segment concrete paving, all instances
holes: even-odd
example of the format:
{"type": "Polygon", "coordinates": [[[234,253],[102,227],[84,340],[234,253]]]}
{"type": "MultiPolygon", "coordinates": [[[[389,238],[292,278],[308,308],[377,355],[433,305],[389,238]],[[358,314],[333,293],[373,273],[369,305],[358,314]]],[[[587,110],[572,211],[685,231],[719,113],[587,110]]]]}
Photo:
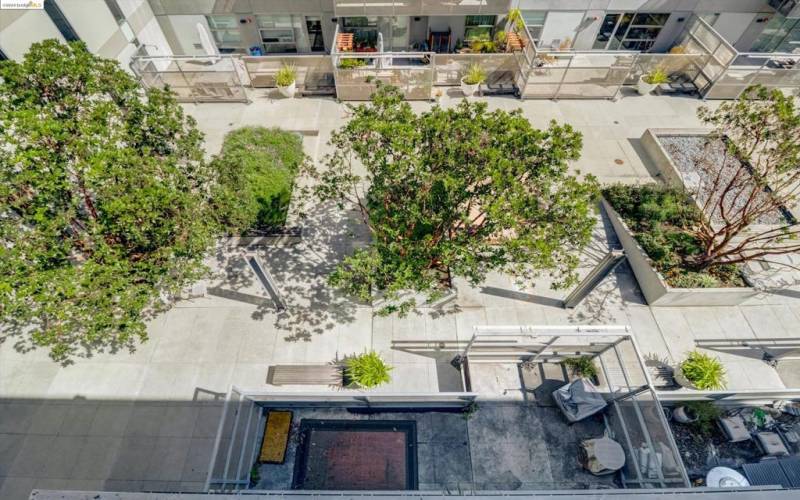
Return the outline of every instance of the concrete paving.
{"type": "MultiPolygon", "coordinates": [[[[546,277],[523,285],[497,273],[477,287],[457,279],[458,299],[448,311],[419,310],[404,318],[374,316],[371,308],[345,298],[325,285],[325,276],[340,257],[365,241],[366,234],[353,213],[322,205],[309,212],[303,243],[292,247],[272,247],[259,250],[289,307],[278,314],[243,262],[240,250],[221,248],[208,258],[215,275],[207,281],[208,296],[180,302],[148,323],[149,340],[131,353],[95,352],[67,367],[54,364],[43,351],[17,352],[12,338],[0,345],[0,499],[25,499],[32,488],[198,491],[210,459],[209,439],[214,436],[219,401],[231,386],[262,391],[324,391],[329,387],[267,386],[267,369],[271,364],[328,362],[371,348],[379,350],[394,367],[392,382],[381,390],[399,392],[457,391],[461,381],[448,362],[453,353],[444,349],[432,356],[391,348],[394,340],[425,340],[437,343],[469,339],[474,325],[501,324],[630,324],[643,355],[674,363],[700,338],[800,337],[800,292],[764,295],[743,306],[718,308],[650,308],[645,304],[628,266],[622,265],[574,311],[560,307],[566,292],[550,290],[546,277]]],[[[584,154],[574,167],[597,176],[603,182],[653,182],[652,169],[637,140],[647,127],[699,127],[695,112],[702,102],[695,99],[648,96],[609,101],[523,101],[499,97],[486,99],[490,108],[519,109],[537,126],[545,126],[551,119],[572,124],[584,134],[584,154]]],[[[254,92],[252,104],[215,104],[185,105],[205,133],[209,155],[218,152],[225,132],[244,125],[276,126],[302,132],[307,153],[317,162],[329,151],[328,137],[348,117],[347,107],[329,98],[271,99],[254,92]]],[[[727,368],[730,389],[779,389],[785,386],[777,371],[759,360],[719,353],[727,368]]],[[[615,242],[599,219],[594,242],[581,258],[584,274],[615,242]]],[[[431,104],[415,102],[412,107],[421,111],[431,104]]],[[[302,209],[302,200],[295,200],[295,209],[302,209]]],[[[455,101],[444,98],[443,105],[453,105],[455,101]]]]}

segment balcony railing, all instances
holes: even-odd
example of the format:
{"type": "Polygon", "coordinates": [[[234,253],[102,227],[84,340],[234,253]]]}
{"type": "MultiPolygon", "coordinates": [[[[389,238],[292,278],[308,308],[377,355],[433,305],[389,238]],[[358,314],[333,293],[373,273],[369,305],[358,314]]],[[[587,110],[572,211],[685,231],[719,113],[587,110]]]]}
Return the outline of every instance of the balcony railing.
{"type": "Polygon", "coordinates": [[[338,52],[335,44],[331,54],[279,54],[255,57],[241,56],[139,56],[133,58],[132,67],[146,86],[169,87],[184,101],[246,101],[245,84],[255,88],[273,87],[276,73],[284,63],[295,67],[300,94],[335,94],[341,100],[368,100],[379,81],[399,87],[407,100],[428,100],[433,98],[433,86],[456,86],[472,63],[478,63],[487,73],[485,90],[516,94],[523,98],[545,99],[616,98],[624,86],[635,85],[641,76],[657,68],[667,73],[671,79],[696,89],[700,96],[709,99],[732,99],[737,97],[751,84],[760,84],[793,92],[800,88],[800,54],[784,54],[740,53],[701,18],[694,16],[688,20],[670,53],[662,54],[619,51],[539,50],[526,27],[506,26],[506,32],[515,31],[522,42],[522,50],[501,53],[439,54],[428,52],[383,52],[379,46],[375,52],[338,52]],[[355,59],[363,62],[357,67],[341,63],[355,59]]]}

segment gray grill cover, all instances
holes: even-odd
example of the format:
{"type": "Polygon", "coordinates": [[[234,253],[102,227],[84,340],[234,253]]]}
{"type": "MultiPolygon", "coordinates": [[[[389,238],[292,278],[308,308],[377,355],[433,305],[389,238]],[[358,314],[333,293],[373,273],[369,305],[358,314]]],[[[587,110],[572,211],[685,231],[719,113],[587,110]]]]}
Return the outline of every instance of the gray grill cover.
{"type": "Polygon", "coordinates": [[[585,379],[581,378],[554,391],[552,395],[557,405],[565,416],[571,422],[576,422],[588,417],[602,410],[606,407],[607,403],[599,393],[593,384],[585,379]]]}

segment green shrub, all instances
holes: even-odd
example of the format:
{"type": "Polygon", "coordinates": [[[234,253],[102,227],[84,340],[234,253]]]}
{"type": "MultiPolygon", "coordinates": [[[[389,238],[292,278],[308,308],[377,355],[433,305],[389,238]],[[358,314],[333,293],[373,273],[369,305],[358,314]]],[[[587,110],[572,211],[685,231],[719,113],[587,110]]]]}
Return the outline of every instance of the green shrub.
{"type": "Polygon", "coordinates": [[[382,360],[379,354],[374,351],[369,351],[357,356],[347,358],[345,362],[345,374],[348,385],[366,388],[372,388],[390,382],[391,378],[389,372],[393,369],[382,360]]]}
{"type": "Polygon", "coordinates": [[[709,436],[712,432],[715,420],[722,414],[721,410],[711,402],[707,401],[692,401],[682,404],[688,411],[696,417],[696,420],[690,424],[693,427],[704,437],[709,436]]]}
{"type": "Polygon", "coordinates": [[[219,182],[212,195],[218,221],[231,233],[239,234],[251,229],[276,227],[284,224],[293,186],[293,179],[304,158],[301,138],[296,134],[278,129],[270,129],[255,126],[241,128],[228,133],[225,137],[221,152],[211,163],[218,177],[219,182]]]}
{"type": "Polygon", "coordinates": [[[343,69],[354,69],[366,66],[367,63],[366,60],[358,58],[341,58],[338,64],[338,68],[343,69]]]}
{"type": "Polygon", "coordinates": [[[603,191],[604,197],[620,215],[633,233],[637,241],[653,262],[656,269],[661,273],[670,286],[681,288],[705,288],[744,285],[738,267],[729,265],[715,266],[701,272],[693,271],[693,257],[702,251],[700,241],[688,231],[700,221],[701,213],[692,199],[684,190],[668,186],[653,184],[634,186],[616,184],[606,187],[603,191]]]}
{"type": "Polygon", "coordinates": [[[692,272],[691,271],[673,276],[670,280],[670,285],[677,288],[713,288],[721,286],[719,280],[712,275],[705,273],[692,272]]]}
{"type": "Polygon", "coordinates": [[[564,359],[564,364],[571,369],[572,373],[578,376],[593,379],[597,377],[597,370],[590,356],[581,356],[579,357],[564,359]]]}
{"type": "Polygon", "coordinates": [[[275,78],[277,86],[283,87],[287,87],[294,83],[296,79],[296,71],[295,67],[291,65],[283,64],[277,73],[275,78]]]}
{"type": "Polygon", "coordinates": [[[643,76],[643,80],[647,83],[657,85],[670,82],[669,76],[663,69],[659,68],[655,68],[643,76]]]}
{"type": "Polygon", "coordinates": [[[475,63],[469,66],[465,75],[463,79],[465,84],[472,85],[479,84],[484,82],[486,78],[486,72],[479,64],[475,63]]]}
{"type": "Polygon", "coordinates": [[[680,363],[679,368],[687,379],[694,384],[694,386],[701,390],[712,390],[723,389],[725,386],[725,370],[719,359],[698,351],[691,351],[683,362],[680,363]]]}

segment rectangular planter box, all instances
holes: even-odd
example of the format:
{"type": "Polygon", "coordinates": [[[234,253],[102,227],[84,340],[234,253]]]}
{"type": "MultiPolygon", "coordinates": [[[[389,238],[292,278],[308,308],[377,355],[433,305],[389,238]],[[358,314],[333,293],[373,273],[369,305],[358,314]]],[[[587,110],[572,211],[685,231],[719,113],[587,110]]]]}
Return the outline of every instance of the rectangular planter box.
{"type": "Polygon", "coordinates": [[[602,205],[623,247],[625,254],[648,304],[652,306],[726,306],[737,305],[758,294],[757,290],[751,287],[721,288],[674,288],[668,285],[660,273],[655,270],[651,260],[640,246],[620,216],[607,201],[603,198],[602,205]]]}
{"type": "MultiPolygon", "coordinates": [[[[698,128],[694,129],[690,128],[686,129],[668,129],[647,129],[641,137],[641,145],[658,169],[661,179],[667,184],[675,187],[684,188],[685,184],[682,175],[669,154],[665,149],[658,137],[661,136],[705,136],[709,135],[711,131],[707,129],[698,128]]],[[[797,211],[798,207],[786,207],[784,214],[797,220],[797,211]]],[[[702,210],[702,206],[693,198],[698,209],[702,210]]]]}

